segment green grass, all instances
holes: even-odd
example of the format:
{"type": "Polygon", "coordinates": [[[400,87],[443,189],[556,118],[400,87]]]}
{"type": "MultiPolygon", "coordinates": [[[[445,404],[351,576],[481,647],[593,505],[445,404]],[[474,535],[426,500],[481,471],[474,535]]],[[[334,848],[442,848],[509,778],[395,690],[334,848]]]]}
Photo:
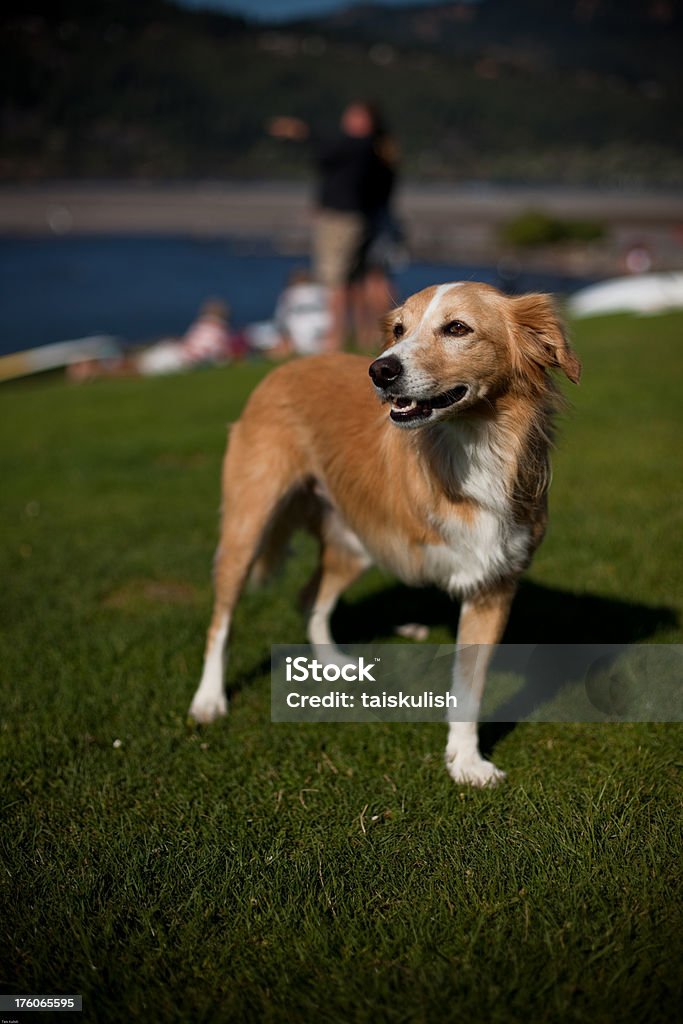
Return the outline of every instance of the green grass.
{"type": "MultiPolygon", "coordinates": [[[[302,542],[280,581],[243,599],[236,618],[229,682],[234,691],[230,719],[200,731],[187,727],[186,710],[198,677],[211,600],[210,567],[217,531],[218,483],[225,428],[263,371],[250,365],[173,379],[105,381],[79,388],[48,379],[2,387],[2,406],[2,820],[0,992],[83,993],[86,1020],[219,1021],[671,1021],[680,995],[680,726],[668,725],[518,725],[503,737],[483,736],[509,780],[496,791],[465,791],[451,784],[442,766],[443,726],[269,724],[268,646],[305,639],[294,597],[313,560],[311,545],[302,542]]],[[[683,316],[612,318],[576,323],[573,336],[586,368],[555,459],[550,530],[517,600],[506,639],[512,642],[681,642],[682,566],[680,422],[683,316]]],[[[338,638],[390,640],[392,625],[410,618],[429,622],[434,643],[453,638],[454,609],[434,592],[410,592],[374,570],[350,590],[335,618],[338,638]]]]}

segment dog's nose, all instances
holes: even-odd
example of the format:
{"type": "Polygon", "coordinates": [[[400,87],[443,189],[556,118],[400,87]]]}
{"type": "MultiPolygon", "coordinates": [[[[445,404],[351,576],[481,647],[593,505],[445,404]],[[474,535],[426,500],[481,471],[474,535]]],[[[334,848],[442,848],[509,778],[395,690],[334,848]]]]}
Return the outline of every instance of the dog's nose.
{"type": "Polygon", "coordinates": [[[381,388],[385,388],[399,378],[403,371],[403,367],[398,357],[390,354],[377,359],[369,366],[369,373],[375,386],[381,388]]]}

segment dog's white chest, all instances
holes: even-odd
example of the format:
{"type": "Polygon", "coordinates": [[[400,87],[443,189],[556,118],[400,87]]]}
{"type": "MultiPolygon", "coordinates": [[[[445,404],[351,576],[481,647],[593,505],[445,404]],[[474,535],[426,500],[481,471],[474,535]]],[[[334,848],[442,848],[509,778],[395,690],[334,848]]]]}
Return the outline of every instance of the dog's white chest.
{"type": "Polygon", "coordinates": [[[433,583],[456,595],[465,595],[499,579],[522,571],[527,562],[530,542],[530,528],[511,522],[499,512],[481,508],[470,522],[454,516],[447,523],[439,525],[445,543],[425,546],[423,550],[423,569],[425,581],[433,583]]]}
{"type": "Polygon", "coordinates": [[[426,580],[444,588],[453,594],[464,595],[505,577],[519,573],[526,567],[530,546],[530,528],[515,521],[503,481],[506,473],[505,454],[493,441],[491,434],[485,429],[468,432],[461,430],[452,434],[448,457],[451,472],[465,497],[472,499],[477,506],[472,517],[464,518],[455,510],[446,520],[432,521],[443,539],[442,544],[425,545],[423,563],[426,580]]]}

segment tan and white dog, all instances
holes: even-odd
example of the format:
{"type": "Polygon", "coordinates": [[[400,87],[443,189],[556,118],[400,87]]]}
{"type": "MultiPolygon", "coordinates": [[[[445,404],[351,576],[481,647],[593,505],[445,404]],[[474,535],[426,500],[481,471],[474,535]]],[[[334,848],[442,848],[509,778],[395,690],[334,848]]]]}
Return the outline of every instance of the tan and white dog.
{"type": "MultiPolygon", "coordinates": [[[[231,429],[223,470],[222,532],[215,565],[215,604],[207,641],[202,677],[189,712],[200,723],[225,714],[224,653],[232,612],[249,574],[261,578],[278,560],[293,529],[304,526],[320,540],[320,564],[307,589],[310,597],[309,639],[314,648],[333,644],[328,623],[340,593],[375,561],[409,584],[435,584],[462,601],[457,640],[459,645],[495,645],[502,637],[518,577],[527,567],[545,532],[552,420],[561,400],[548,369],[561,369],[576,384],[581,370],[548,296],[537,294],[511,298],[486,285],[468,282],[438,285],[414,295],[387,317],[385,352],[368,366],[366,357],[340,353],[318,356],[282,365],[267,376],[254,391],[239,421],[231,429]]],[[[475,722],[449,724],[446,765],[455,781],[486,786],[504,775],[479,754],[475,722]]],[[[476,648],[465,646],[455,663],[458,680],[466,679],[477,709],[483,692],[488,659],[476,648]]]]}

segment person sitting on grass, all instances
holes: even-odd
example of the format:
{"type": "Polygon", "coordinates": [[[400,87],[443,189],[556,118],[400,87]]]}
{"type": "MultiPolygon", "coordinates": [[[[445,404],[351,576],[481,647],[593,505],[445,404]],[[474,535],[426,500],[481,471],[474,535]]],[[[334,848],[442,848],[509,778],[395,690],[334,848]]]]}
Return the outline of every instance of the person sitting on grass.
{"type": "Polygon", "coordinates": [[[202,304],[197,317],[181,339],[165,339],[140,350],[113,360],[90,360],[70,365],[67,371],[70,380],[83,381],[99,376],[155,376],[178,372],[201,366],[216,365],[229,361],[233,356],[233,337],[229,325],[229,309],[226,303],[219,299],[208,299],[202,304]]]}
{"type": "Polygon", "coordinates": [[[307,269],[295,269],[290,276],[287,286],[278,298],[273,319],[249,325],[244,332],[250,351],[271,359],[280,359],[292,355],[312,355],[323,351],[331,322],[328,289],[314,281],[312,275],[307,269]]]}
{"type": "Polygon", "coordinates": [[[209,299],[203,303],[197,318],[191,325],[181,340],[164,340],[141,351],[135,358],[135,369],[138,374],[148,376],[176,372],[202,366],[219,364],[228,361],[232,357],[231,342],[231,333],[228,325],[229,309],[221,299],[209,299]]]}

